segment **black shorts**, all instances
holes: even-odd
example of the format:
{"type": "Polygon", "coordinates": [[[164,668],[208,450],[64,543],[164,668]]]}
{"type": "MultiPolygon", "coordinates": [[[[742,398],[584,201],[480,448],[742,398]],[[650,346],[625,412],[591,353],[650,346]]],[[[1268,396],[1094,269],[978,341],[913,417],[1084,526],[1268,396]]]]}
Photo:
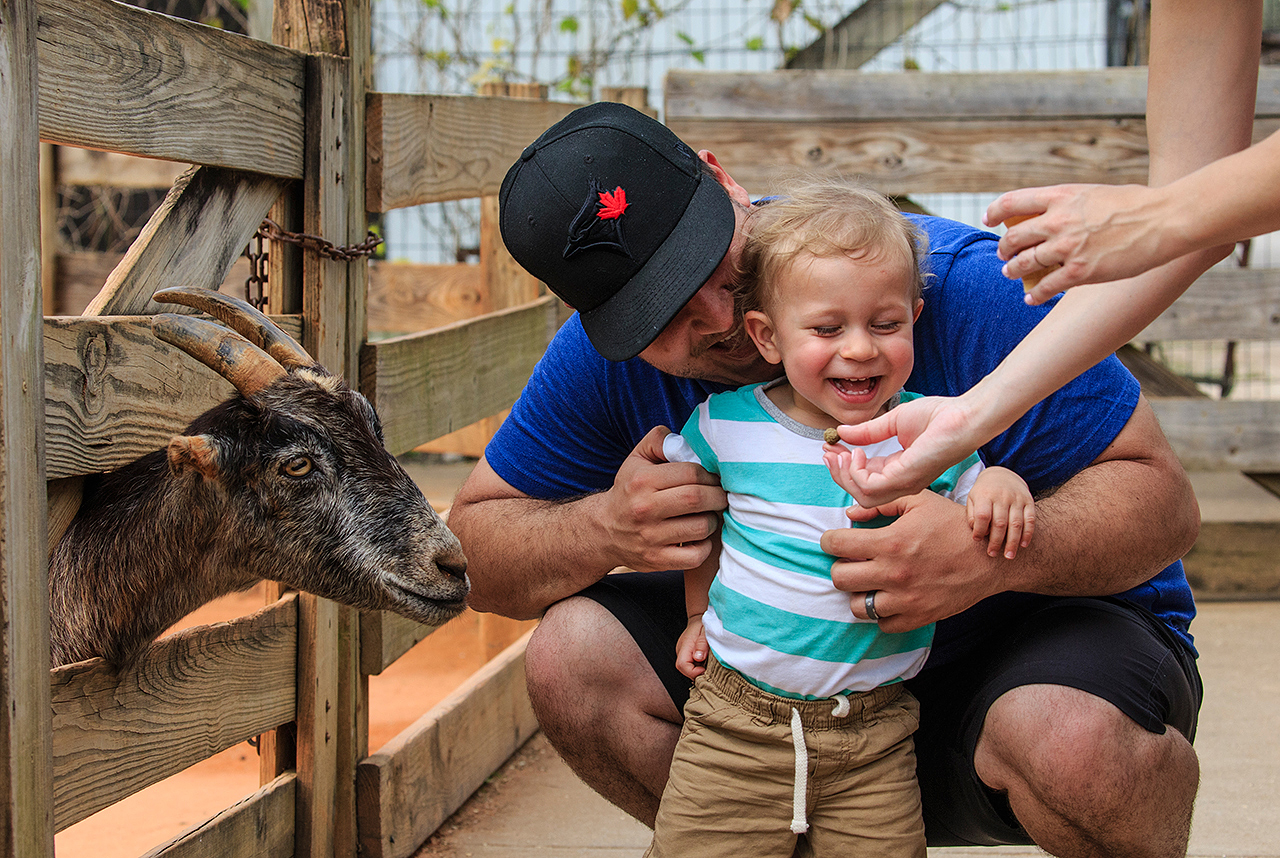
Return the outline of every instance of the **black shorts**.
{"type": "MultiPolygon", "coordinates": [[[[988,709],[1004,692],[1027,684],[1055,684],[1079,689],[1109,701],[1146,730],[1162,734],[1169,724],[1193,740],[1203,688],[1191,649],[1145,609],[1114,599],[1033,597],[1017,616],[974,638],[980,642],[942,666],[927,668],[906,684],[921,702],[921,725],[916,737],[917,769],[929,846],[1027,844],[1032,842],[1013,816],[1004,797],[983,785],[973,767],[973,753],[988,709]]],[[[636,641],[681,711],[691,684],[675,667],[675,644],[686,623],[681,572],[612,574],[580,594],[598,602],[616,616],[636,641]]]]}

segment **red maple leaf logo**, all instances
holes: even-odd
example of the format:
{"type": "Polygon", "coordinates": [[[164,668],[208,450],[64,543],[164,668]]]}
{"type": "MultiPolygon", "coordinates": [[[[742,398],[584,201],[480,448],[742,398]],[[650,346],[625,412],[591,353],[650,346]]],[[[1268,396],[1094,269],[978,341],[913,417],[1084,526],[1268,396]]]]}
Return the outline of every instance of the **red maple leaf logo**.
{"type": "Polygon", "coordinates": [[[600,192],[599,196],[601,207],[597,214],[600,219],[617,219],[622,215],[628,206],[625,192],[621,187],[617,187],[613,192],[600,192]]]}

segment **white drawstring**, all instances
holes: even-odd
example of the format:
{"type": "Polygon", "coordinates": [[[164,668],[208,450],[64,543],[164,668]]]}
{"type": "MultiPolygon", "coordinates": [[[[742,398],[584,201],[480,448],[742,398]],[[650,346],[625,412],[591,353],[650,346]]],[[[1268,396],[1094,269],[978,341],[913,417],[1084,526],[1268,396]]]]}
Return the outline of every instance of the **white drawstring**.
{"type": "MultiPolygon", "coordinates": [[[[807,788],[807,751],[800,714],[797,708],[792,707],[790,724],[795,756],[795,771],[793,793],[793,818],[789,829],[796,834],[802,834],[808,830],[806,806],[807,788]]],[[[849,695],[840,695],[835,698],[835,705],[832,711],[832,717],[843,718],[850,713],[849,695]]]]}
{"type": "Polygon", "coordinates": [[[793,707],[791,711],[791,730],[795,755],[795,771],[793,797],[793,818],[789,829],[797,835],[806,832],[808,828],[806,817],[807,769],[807,753],[799,710],[793,707]]]}

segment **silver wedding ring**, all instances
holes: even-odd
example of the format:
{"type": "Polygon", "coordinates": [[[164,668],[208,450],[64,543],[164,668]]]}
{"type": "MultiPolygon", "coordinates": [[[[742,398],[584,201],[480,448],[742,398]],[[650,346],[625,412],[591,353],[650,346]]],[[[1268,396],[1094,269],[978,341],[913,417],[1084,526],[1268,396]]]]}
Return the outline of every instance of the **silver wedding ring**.
{"type": "Polygon", "coordinates": [[[864,603],[867,616],[870,620],[877,621],[880,619],[875,607],[875,598],[878,591],[867,591],[864,603]]]}

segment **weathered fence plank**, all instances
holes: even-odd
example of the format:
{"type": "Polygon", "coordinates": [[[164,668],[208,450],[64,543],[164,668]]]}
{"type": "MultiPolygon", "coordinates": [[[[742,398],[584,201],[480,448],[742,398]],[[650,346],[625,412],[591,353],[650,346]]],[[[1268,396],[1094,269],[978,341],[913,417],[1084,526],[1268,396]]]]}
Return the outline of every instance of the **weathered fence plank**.
{"type": "MultiPolygon", "coordinates": [[[[1037,119],[947,120],[770,122],[671,118],[668,123],[691,147],[713,151],[738,182],[755,194],[771,193],[779,183],[793,177],[816,174],[855,177],[888,194],[961,192],[996,193],[1020,187],[1072,182],[1145,184],[1148,166],[1145,125],[1142,119],[1037,119]]],[[[1256,137],[1265,136],[1280,127],[1280,121],[1270,119],[1257,122],[1256,137]]]]}
{"type": "Polygon", "coordinates": [[[401,734],[361,763],[356,776],[361,854],[367,858],[400,858],[414,854],[418,846],[535,732],[538,726],[527,697],[524,679],[524,656],[528,638],[527,633],[401,734]]]}
{"type": "Polygon", "coordinates": [[[93,301],[85,308],[84,315],[121,315],[184,311],[182,307],[154,303],[149,297],[161,287],[184,285],[218,290],[229,270],[286,184],[282,179],[209,167],[193,168],[178,179],[93,301]]]}
{"type": "Polygon", "coordinates": [[[1204,398],[1153,398],[1151,402],[1163,430],[1187,470],[1280,472],[1280,401],[1258,400],[1216,400],[1204,398]]]}
{"type": "MultiPolygon", "coordinates": [[[[780,182],[797,175],[822,174],[857,177],[886,193],[966,192],[995,193],[1020,187],[1068,182],[1145,183],[1148,164],[1144,114],[1145,69],[1110,69],[1102,71],[939,74],[935,73],[870,74],[854,71],[733,73],[669,72],[665,103],[667,124],[693,148],[713,150],[739,183],[757,195],[769,192],[780,182]]],[[[1259,87],[1256,140],[1280,128],[1280,70],[1264,70],[1259,87]]]]}
{"type": "Polygon", "coordinates": [[[1177,301],[1142,332],[1138,339],[1145,341],[1183,340],[1280,340],[1280,268],[1245,269],[1215,268],[1203,275],[1177,301]]]}
{"type": "Polygon", "coordinates": [[[524,306],[498,312],[431,331],[369,343],[365,347],[361,364],[361,387],[381,416],[388,449],[396,455],[504,409],[514,402],[557,327],[557,299],[549,295],[524,306]]]}
{"type": "MultiPolygon", "coordinates": [[[[871,73],[848,70],[814,71],[720,72],[673,70],[666,77],[664,107],[669,125],[698,118],[783,122],[955,120],[980,121],[995,119],[1139,119],[1145,117],[1146,68],[1128,67],[1097,70],[942,73],[871,73]]],[[[1280,68],[1261,68],[1256,107],[1259,116],[1280,117],[1280,68]]]]}
{"type": "MultiPolygon", "coordinates": [[[[103,316],[44,319],[46,456],[49,479],[113,470],[153,450],[161,449],[196,416],[229,397],[234,391],[230,384],[189,355],[155,338],[148,317],[103,316]]],[[[301,336],[301,318],[275,316],[276,324],[296,338],[301,336]]]]}
{"type": "Polygon", "coordinates": [[[507,169],[534,138],[577,106],[564,103],[513,98],[369,93],[366,126],[368,154],[366,205],[369,211],[382,211],[429,202],[496,194],[507,169]]]}
{"type": "Polygon", "coordinates": [[[142,858],[227,858],[231,856],[253,856],[257,858],[294,858],[293,813],[297,790],[297,775],[291,772],[278,777],[245,799],[186,831],[171,841],[146,853],[142,858]]]}
{"type": "Polygon", "coordinates": [[[375,261],[371,265],[367,312],[369,330],[382,334],[408,334],[439,327],[480,314],[483,297],[484,276],[480,266],[465,264],[428,265],[408,263],[375,261]]]}
{"type": "Polygon", "coordinates": [[[133,189],[163,189],[171,187],[175,180],[189,168],[189,164],[128,156],[119,153],[68,146],[56,146],[55,151],[57,180],[60,186],[84,185],[133,189]]]}
{"type": "Polygon", "coordinates": [[[303,55],[291,50],[108,0],[39,0],[39,44],[40,136],[53,142],[181,162],[233,168],[293,178],[303,175],[303,55]]]}
{"type": "Polygon", "coordinates": [[[131,794],[216,753],[292,719],[296,708],[295,671],[299,633],[296,596],[289,596],[252,615],[235,621],[185,630],[155,643],[135,667],[117,676],[100,658],[59,668],[52,672],[55,825],[62,829],[131,794]]]}
{"type": "Polygon", "coordinates": [[[42,300],[39,207],[39,149],[36,109],[36,8],[33,0],[5,0],[0,3],[0,308],[0,490],[0,855],[4,858],[52,856],[53,846],[47,669],[49,650],[47,579],[44,552],[46,521],[43,426],[43,352],[39,324],[42,300]]]}

